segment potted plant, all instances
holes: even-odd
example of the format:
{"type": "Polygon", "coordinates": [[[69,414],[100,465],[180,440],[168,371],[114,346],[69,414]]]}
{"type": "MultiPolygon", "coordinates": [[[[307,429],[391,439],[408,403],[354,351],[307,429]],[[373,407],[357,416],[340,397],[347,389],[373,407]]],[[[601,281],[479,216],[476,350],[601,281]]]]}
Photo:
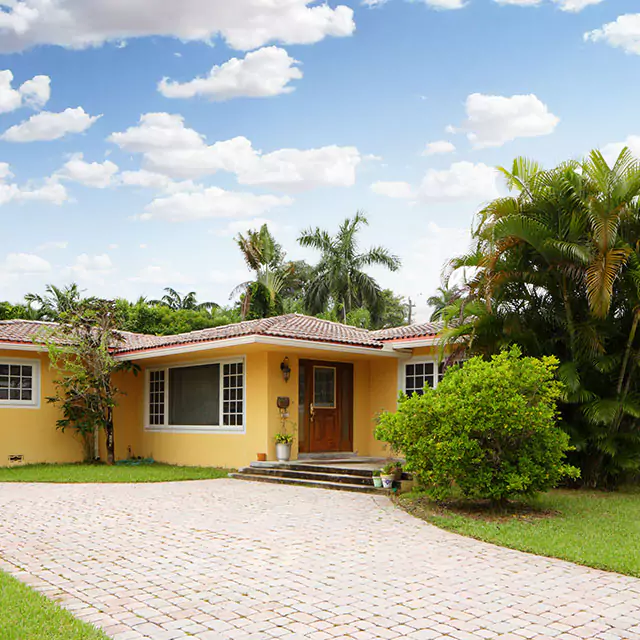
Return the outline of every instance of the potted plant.
{"type": "Polygon", "coordinates": [[[262,462],[266,461],[267,459],[267,454],[265,453],[257,453],[257,461],[262,462]]]}
{"type": "Polygon", "coordinates": [[[274,439],[276,446],[276,457],[279,462],[286,462],[290,460],[291,454],[291,449],[294,438],[293,434],[286,433],[285,430],[276,434],[274,439]]]}
{"type": "Polygon", "coordinates": [[[395,478],[395,463],[389,463],[382,468],[381,472],[381,476],[382,487],[386,489],[392,489],[395,478]]]}
{"type": "Polygon", "coordinates": [[[374,470],[372,473],[373,484],[375,488],[382,488],[381,470],[374,470]]]}

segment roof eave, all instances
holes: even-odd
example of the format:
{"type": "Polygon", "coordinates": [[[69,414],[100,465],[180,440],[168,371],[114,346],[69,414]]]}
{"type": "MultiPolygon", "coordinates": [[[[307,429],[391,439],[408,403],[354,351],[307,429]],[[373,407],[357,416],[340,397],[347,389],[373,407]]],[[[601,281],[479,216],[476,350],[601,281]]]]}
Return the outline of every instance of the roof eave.
{"type": "Polygon", "coordinates": [[[241,345],[258,344],[315,349],[319,350],[336,351],[347,353],[397,358],[401,357],[397,350],[384,345],[376,346],[354,345],[342,343],[309,340],[294,338],[285,338],[273,336],[255,335],[250,335],[231,338],[164,346],[152,347],[136,350],[123,351],[116,353],[115,358],[119,360],[139,360],[172,355],[219,349],[241,345]]]}

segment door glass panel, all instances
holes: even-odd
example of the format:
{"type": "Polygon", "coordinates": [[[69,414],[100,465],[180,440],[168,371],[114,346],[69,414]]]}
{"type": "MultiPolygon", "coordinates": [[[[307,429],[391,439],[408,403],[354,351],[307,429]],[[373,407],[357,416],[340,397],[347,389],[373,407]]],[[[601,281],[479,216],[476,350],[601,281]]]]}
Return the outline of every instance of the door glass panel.
{"type": "Polygon", "coordinates": [[[351,437],[352,404],[353,392],[353,368],[350,366],[345,366],[342,372],[340,386],[339,384],[341,399],[340,407],[341,419],[341,440],[346,443],[350,441],[351,437]]]}
{"type": "Polygon", "coordinates": [[[335,390],[336,369],[332,367],[314,367],[314,408],[335,408],[336,405],[335,390]]]}

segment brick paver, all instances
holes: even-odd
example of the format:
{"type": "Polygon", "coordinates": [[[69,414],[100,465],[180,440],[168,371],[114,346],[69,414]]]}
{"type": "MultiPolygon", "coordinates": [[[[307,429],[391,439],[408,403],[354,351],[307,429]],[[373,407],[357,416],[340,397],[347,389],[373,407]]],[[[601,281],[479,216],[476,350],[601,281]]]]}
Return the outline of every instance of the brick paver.
{"type": "Polygon", "coordinates": [[[430,640],[440,638],[471,640],[500,638],[518,640],[532,638],[622,640],[640,639],[640,580],[496,547],[442,531],[399,511],[384,497],[228,480],[138,485],[98,485],[0,484],[0,566],[67,607],[73,614],[98,626],[117,640],[196,638],[200,640],[264,640],[286,638],[329,640],[338,638],[430,640]]]}

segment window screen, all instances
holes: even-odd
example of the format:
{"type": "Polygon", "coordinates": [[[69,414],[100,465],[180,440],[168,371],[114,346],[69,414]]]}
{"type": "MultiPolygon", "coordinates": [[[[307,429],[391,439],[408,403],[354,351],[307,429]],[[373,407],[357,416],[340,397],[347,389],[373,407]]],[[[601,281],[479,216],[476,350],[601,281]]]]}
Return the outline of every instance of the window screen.
{"type": "Polygon", "coordinates": [[[185,426],[216,426],[220,424],[220,364],[174,368],[169,370],[169,424],[185,426]]]}

